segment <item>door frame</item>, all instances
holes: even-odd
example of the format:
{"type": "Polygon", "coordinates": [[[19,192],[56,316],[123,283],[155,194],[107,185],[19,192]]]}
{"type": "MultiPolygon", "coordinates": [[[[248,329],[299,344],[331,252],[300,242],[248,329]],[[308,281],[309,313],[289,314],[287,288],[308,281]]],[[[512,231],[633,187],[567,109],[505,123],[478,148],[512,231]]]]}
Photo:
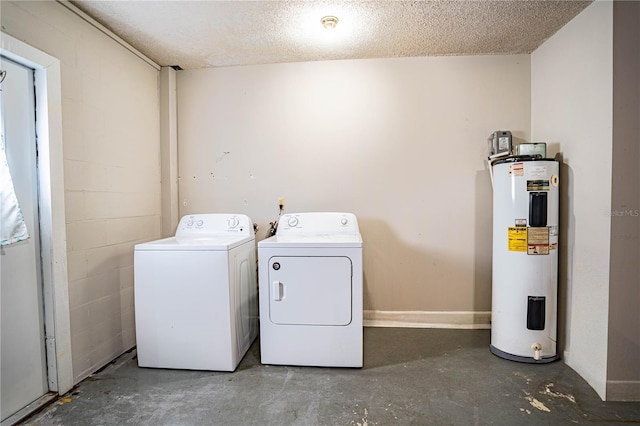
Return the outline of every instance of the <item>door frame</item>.
{"type": "Polygon", "coordinates": [[[73,378],[68,287],[64,190],[61,74],[59,60],[3,32],[0,32],[0,54],[15,62],[34,69],[36,93],[36,130],[38,149],[38,198],[40,217],[40,237],[44,306],[45,348],[47,356],[47,379],[49,390],[61,395],[73,388],[73,378]]]}

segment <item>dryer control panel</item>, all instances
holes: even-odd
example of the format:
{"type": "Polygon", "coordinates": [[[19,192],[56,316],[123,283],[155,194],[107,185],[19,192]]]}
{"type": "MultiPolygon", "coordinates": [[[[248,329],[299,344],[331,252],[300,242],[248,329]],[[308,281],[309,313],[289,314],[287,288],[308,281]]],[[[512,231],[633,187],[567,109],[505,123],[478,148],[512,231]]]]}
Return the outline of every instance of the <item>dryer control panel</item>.
{"type": "Polygon", "coordinates": [[[286,214],[281,217],[278,225],[277,236],[290,235],[310,235],[327,234],[331,235],[340,234],[359,234],[359,229],[356,217],[353,213],[328,212],[312,212],[308,213],[298,213],[286,214]]]}
{"type": "Polygon", "coordinates": [[[183,216],[179,223],[176,233],[176,237],[204,238],[213,236],[226,235],[245,235],[249,236],[253,234],[253,224],[248,216],[240,214],[195,214],[193,215],[187,215],[183,216]]]}

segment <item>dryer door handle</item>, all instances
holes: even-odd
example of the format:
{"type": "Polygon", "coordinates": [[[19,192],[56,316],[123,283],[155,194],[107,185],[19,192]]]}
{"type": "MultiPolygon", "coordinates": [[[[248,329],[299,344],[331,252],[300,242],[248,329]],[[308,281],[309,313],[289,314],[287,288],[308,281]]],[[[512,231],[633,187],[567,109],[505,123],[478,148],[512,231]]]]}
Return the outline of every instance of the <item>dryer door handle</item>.
{"type": "Polygon", "coordinates": [[[284,297],[284,288],[283,284],[279,281],[273,281],[272,284],[272,292],[273,300],[276,301],[281,301],[284,297]]]}

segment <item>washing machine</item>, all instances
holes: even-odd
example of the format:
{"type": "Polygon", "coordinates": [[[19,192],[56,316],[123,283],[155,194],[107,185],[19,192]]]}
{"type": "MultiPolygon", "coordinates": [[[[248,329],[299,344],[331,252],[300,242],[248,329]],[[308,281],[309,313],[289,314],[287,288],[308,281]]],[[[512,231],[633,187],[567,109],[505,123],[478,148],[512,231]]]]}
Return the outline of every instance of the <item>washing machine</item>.
{"type": "Polygon", "coordinates": [[[284,214],[280,219],[276,235],[258,242],[261,363],[266,364],[335,367],[363,367],[363,327],[362,322],[363,286],[362,241],[356,217],[349,213],[321,213],[284,214]]]}
{"type": "Polygon", "coordinates": [[[254,229],[250,218],[244,215],[224,214],[198,214],[184,216],[180,221],[175,236],[134,246],[134,271],[135,311],[138,365],[142,367],[222,371],[234,371],[258,333],[257,308],[256,251],[254,229]]]}

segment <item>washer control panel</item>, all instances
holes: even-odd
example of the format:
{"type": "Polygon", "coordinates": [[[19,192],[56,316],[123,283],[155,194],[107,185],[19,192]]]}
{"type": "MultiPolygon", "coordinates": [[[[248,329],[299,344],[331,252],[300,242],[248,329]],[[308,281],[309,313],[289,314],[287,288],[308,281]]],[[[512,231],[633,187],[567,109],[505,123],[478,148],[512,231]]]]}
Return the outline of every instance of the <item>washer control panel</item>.
{"type": "Polygon", "coordinates": [[[184,215],[180,221],[176,232],[176,236],[181,237],[204,238],[219,235],[252,235],[253,231],[253,224],[248,216],[240,214],[195,214],[193,215],[184,215]]]}
{"type": "Polygon", "coordinates": [[[296,213],[283,215],[280,219],[277,231],[277,235],[302,235],[307,234],[311,235],[324,234],[357,234],[359,231],[356,216],[350,213],[319,212],[315,213],[296,213]]]}

